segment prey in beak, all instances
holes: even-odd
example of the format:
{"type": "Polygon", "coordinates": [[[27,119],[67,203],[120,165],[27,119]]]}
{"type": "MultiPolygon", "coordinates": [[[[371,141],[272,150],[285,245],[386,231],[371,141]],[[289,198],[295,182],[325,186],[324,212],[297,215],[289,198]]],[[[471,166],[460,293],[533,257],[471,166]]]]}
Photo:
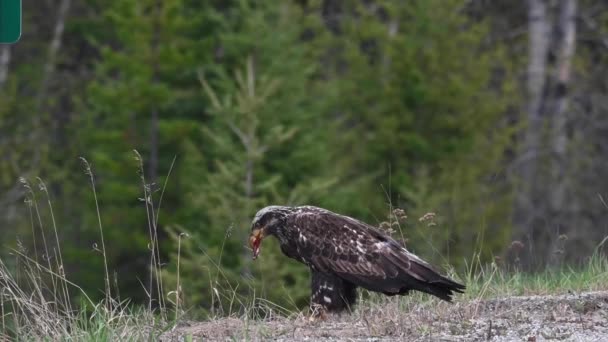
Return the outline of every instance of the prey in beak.
{"type": "Polygon", "coordinates": [[[257,259],[258,256],[260,252],[260,247],[262,239],[265,237],[265,230],[266,229],[263,228],[259,229],[254,229],[251,234],[249,238],[249,245],[252,250],[253,255],[252,256],[253,260],[257,259]]]}

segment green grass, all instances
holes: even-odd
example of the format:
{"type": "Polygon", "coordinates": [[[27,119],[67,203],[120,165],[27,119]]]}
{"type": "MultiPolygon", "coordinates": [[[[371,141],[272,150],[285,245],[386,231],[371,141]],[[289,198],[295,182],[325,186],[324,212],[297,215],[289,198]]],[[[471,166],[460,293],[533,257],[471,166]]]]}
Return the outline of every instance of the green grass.
{"type": "MultiPolygon", "coordinates": [[[[474,301],[508,297],[537,295],[541,296],[598,291],[608,291],[608,258],[594,254],[584,266],[577,268],[565,267],[534,273],[528,273],[516,271],[509,271],[500,268],[494,263],[485,266],[478,262],[477,267],[469,268],[469,272],[462,277],[451,271],[450,277],[458,280],[467,286],[465,293],[454,296],[454,303],[465,303],[474,301]]],[[[358,310],[365,310],[366,306],[386,305],[391,302],[396,302],[401,310],[408,311],[413,307],[419,305],[434,305],[442,301],[434,297],[418,292],[414,292],[404,297],[388,297],[373,293],[365,293],[359,306],[358,310]]]]}
{"type": "MultiPolygon", "coordinates": [[[[21,273],[27,275],[28,281],[18,283],[6,265],[0,262],[0,302],[2,310],[1,330],[0,338],[23,340],[76,340],[80,341],[125,340],[145,340],[156,339],[164,332],[172,328],[176,322],[169,320],[158,311],[152,311],[145,305],[134,308],[126,303],[118,303],[111,299],[109,304],[104,301],[93,303],[82,293],[84,299],[78,309],[68,309],[74,306],[65,300],[60,289],[68,287],[71,294],[81,289],[46,266],[39,264],[25,255],[19,254],[23,260],[21,273]],[[49,287],[54,277],[56,288],[49,287]]],[[[525,295],[548,295],[603,290],[608,289],[608,259],[594,255],[585,266],[577,269],[566,267],[533,274],[504,271],[495,264],[470,268],[478,270],[460,278],[456,273],[451,275],[467,284],[466,294],[455,296],[456,303],[465,303],[476,300],[525,295]]],[[[362,293],[362,298],[356,312],[369,312],[392,304],[392,309],[386,315],[395,315],[394,310],[408,312],[417,307],[433,307],[440,302],[436,299],[418,292],[406,297],[387,297],[374,294],[362,293]]],[[[267,305],[266,311],[278,312],[281,317],[299,313],[277,310],[273,305],[262,300],[240,300],[239,305],[248,306],[242,315],[231,315],[248,323],[252,308],[267,305]]]]}
{"type": "Polygon", "coordinates": [[[555,269],[548,269],[542,272],[533,273],[515,272],[509,272],[499,269],[494,263],[481,271],[468,274],[465,280],[468,288],[464,298],[488,298],[504,296],[539,295],[562,293],[569,291],[574,292],[608,290],[608,259],[595,253],[585,265],[576,268],[566,266],[555,269]]]}
{"type": "MultiPolygon", "coordinates": [[[[39,202],[44,203],[52,214],[52,204],[43,182],[38,179],[38,187],[46,198],[41,201],[26,180],[21,181],[28,193],[27,201],[32,215],[32,233],[38,226],[40,230],[37,235],[43,239],[44,253],[48,255],[51,250],[55,251],[53,261],[22,249],[11,251],[17,261],[10,267],[0,258],[0,340],[89,341],[122,340],[155,340],[162,334],[171,329],[184,317],[184,313],[178,267],[177,289],[164,289],[161,278],[156,223],[158,209],[150,199],[147,208],[149,220],[151,253],[150,258],[151,280],[142,286],[149,299],[147,304],[136,306],[126,301],[120,302],[112,296],[109,271],[105,256],[105,244],[102,221],[97,205],[100,239],[100,252],[104,258],[104,280],[105,296],[100,302],[93,302],[81,288],[65,276],[56,223],[53,218],[50,225],[46,228],[39,216],[39,202]],[[155,299],[153,293],[164,293],[155,299]],[[51,241],[58,248],[49,248],[51,241]],[[80,303],[74,303],[74,298],[80,298],[80,303]]],[[[477,257],[470,262],[464,275],[453,272],[449,276],[466,284],[467,289],[464,294],[455,296],[455,302],[464,303],[491,298],[527,295],[548,295],[603,290],[608,290],[608,258],[599,254],[594,254],[585,265],[577,268],[567,267],[555,268],[536,273],[526,273],[509,270],[495,263],[485,264],[477,257]]],[[[260,319],[291,319],[303,317],[301,312],[283,308],[262,298],[245,298],[237,293],[238,283],[232,287],[223,289],[212,288],[218,301],[228,301],[231,312],[224,312],[222,316],[230,316],[243,322],[242,337],[249,337],[250,322],[260,319]]],[[[388,312],[387,317],[422,306],[434,308],[439,301],[435,298],[419,293],[404,297],[388,297],[361,291],[361,302],[350,319],[364,319],[363,312],[388,312]],[[384,306],[392,309],[383,311],[384,306]]],[[[84,160],[86,173],[90,176],[92,191],[96,194],[94,177],[89,164],[84,160]]],[[[141,179],[145,198],[151,198],[141,167],[141,179]]],[[[264,333],[264,328],[257,325],[258,333],[264,333]]],[[[224,273],[219,268],[216,273],[220,275],[224,273]]],[[[219,316],[209,318],[220,320],[219,316]]]]}
{"type": "Polygon", "coordinates": [[[97,199],[95,179],[90,164],[83,158],[85,172],[89,177],[97,215],[101,245],[93,247],[103,256],[104,272],[104,299],[95,303],[82,288],[68,279],[65,273],[58,231],[53,212],[53,206],[46,186],[41,179],[37,179],[38,193],[27,180],[21,179],[26,195],[26,203],[30,211],[32,238],[38,236],[43,247],[42,254],[35,250],[31,254],[23,245],[7,254],[14,256],[14,266],[10,267],[0,258],[0,340],[46,340],[50,341],[85,340],[101,341],[112,340],[153,340],[164,331],[172,327],[174,322],[169,317],[169,310],[174,310],[173,318],[180,318],[180,287],[172,291],[163,288],[159,250],[157,227],[158,210],[164,189],[156,207],[150,189],[146,182],[141,156],[134,150],[139,167],[148,220],[150,247],[150,278],[143,288],[148,298],[148,305],[134,306],[127,301],[120,301],[112,296],[102,220],[97,199]],[[41,205],[46,205],[51,216],[51,224],[46,226],[40,216],[41,205]],[[80,305],[75,305],[74,298],[80,298],[80,305]],[[46,198],[38,198],[40,193],[46,198]]]}

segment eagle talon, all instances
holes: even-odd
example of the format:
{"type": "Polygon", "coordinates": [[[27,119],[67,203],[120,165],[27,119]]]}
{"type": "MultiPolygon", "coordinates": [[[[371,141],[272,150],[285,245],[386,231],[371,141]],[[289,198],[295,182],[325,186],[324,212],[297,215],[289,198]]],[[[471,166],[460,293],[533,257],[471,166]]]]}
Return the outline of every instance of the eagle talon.
{"type": "Polygon", "coordinates": [[[309,320],[311,323],[323,321],[327,320],[328,316],[327,314],[327,310],[323,307],[319,305],[315,305],[313,304],[310,309],[311,309],[311,314],[309,318],[309,320]]]}

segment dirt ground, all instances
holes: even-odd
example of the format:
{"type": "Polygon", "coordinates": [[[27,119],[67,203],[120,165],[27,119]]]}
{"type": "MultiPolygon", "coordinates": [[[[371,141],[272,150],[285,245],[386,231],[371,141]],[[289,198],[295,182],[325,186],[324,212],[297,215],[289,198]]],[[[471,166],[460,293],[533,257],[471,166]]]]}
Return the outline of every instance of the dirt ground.
{"type": "Polygon", "coordinates": [[[573,294],[538,296],[514,297],[447,304],[434,301],[405,307],[397,301],[388,300],[384,303],[363,304],[354,313],[330,317],[326,321],[312,322],[302,316],[291,319],[281,318],[262,321],[243,320],[230,318],[207,322],[187,322],[162,336],[162,341],[242,341],[426,341],[608,341],[608,291],[573,294]]]}

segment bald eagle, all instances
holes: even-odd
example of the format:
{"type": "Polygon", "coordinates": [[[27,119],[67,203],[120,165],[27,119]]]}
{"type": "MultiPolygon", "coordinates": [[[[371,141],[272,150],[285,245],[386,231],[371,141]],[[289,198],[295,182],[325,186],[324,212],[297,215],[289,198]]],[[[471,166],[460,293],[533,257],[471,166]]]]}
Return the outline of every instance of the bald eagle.
{"type": "Polygon", "coordinates": [[[392,296],[408,294],[411,289],[430,294],[447,301],[451,301],[454,292],[462,293],[466,287],[439,274],[429,264],[410,252],[402,245],[376,228],[361,221],[320,208],[311,206],[290,207],[284,206],[268,206],[258,211],[253,220],[249,240],[254,259],[258,258],[262,240],[269,235],[278,238],[281,251],[288,257],[303,263],[309,267],[311,272],[311,306],[319,308],[324,312],[339,312],[352,307],[356,301],[356,291],[358,287],[392,296]]]}

